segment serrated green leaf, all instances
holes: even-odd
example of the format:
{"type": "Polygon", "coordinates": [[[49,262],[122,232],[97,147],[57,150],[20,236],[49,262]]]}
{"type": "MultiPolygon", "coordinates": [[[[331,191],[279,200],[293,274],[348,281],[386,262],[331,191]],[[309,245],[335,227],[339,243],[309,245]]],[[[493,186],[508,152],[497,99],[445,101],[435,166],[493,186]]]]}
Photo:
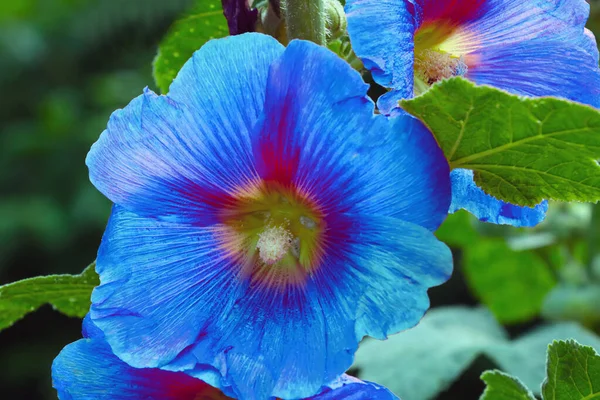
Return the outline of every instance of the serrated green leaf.
{"type": "Polygon", "coordinates": [[[162,93],[167,93],[170,85],[183,65],[203,44],[212,39],[227,36],[229,32],[220,1],[216,0],[198,0],[193,10],[180,20],[176,21],[159,45],[158,53],[154,61],[153,70],[154,78],[157,85],[162,93]]]}
{"type": "Polygon", "coordinates": [[[95,271],[95,262],[89,266],[80,275],[51,275],[31,278],[0,286],[0,330],[9,327],[28,313],[32,312],[44,304],[49,303],[57,310],[69,316],[76,317],[84,317],[89,309],[91,292],[99,283],[99,278],[95,271]]]}
{"type": "Polygon", "coordinates": [[[544,400],[583,400],[600,399],[600,357],[592,347],[579,345],[574,339],[565,341],[555,341],[548,347],[547,372],[547,377],[542,386],[542,393],[544,400]]]}
{"type": "Polygon", "coordinates": [[[600,113],[591,107],[554,98],[525,98],[511,95],[503,91],[487,86],[476,86],[467,80],[456,77],[435,85],[423,95],[400,103],[404,109],[424,122],[432,131],[453,168],[462,168],[474,170],[476,183],[489,194],[504,201],[523,206],[534,206],[544,199],[593,202],[600,200],[600,166],[596,160],[600,159],[600,113]]]}
{"type": "Polygon", "coordinates": [[[532,393],[527,389],[519,379],[494,369],[493,371],[487,371],[482,374],[481,378],[486,384],[486,388],[479,400],[536,400],[532,393]]]}
{"type": "Polygon", "coordinates": [[[541,310],[546,296],[557,283],[546,263],[536,254],[531,251],[512,251],[502,239],[480,240],[477,245],[465,247],[463,270],[468,284],[474,293],[494,314],[501,323],[514,323],[527,321],[537,315],[541,310]]]}

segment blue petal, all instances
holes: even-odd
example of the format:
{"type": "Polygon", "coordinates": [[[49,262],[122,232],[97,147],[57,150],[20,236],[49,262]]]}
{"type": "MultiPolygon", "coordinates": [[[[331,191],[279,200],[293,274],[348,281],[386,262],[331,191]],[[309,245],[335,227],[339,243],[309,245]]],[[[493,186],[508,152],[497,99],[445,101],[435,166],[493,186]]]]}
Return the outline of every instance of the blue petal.
{"type": "MultiPolygon", "coordinates": [[[[449,178],[449,165],[442,151],[428,128],[421,122],[411,116],[399,115],[390,119],[392,138],[384,145],[379,148],[380,153],[385,153],[380,163],[383,171],[376,171],[377,176],[369,177],[370,182],[380,182],[378,187],[373,189],[370,194],[372,200],[378,204],[378,208],[374,210],[362,210],[363,213],[391,216],[426,227],[431,230],[436,230],[446,218],[451,199],[451,186],[449,178]],[[385,189],[394,190],[396,195],[391,198],[385,189]]],[[[363,190],[371,190],[371,185],[364,185],[363,190]]],[[[369,163],[363,167],[369,169],[369,163]]],[[[383,141],[382,137],[381,132],[379,140],[383,141]]]]}
{"type": "Polygon", "coordinates": [[[465,21],[462,28],[475,35],[478,45],[485,49],[487,46],[507,45],[540,38],[552,41],[556,40],[580,46],[585,48],[589,47],[590,39],[584,30],[589,14],[589,4],[584,0],[530,0],[526,1],[514,0],[488,0],[483,2],[483,6],[477,17],[469,21],[465,21]]]}
{"type": "Polygon", "coordinates": [[[456,169],[451,172],[452,188],[452,203],[450,207],[450,213],[454,213],[460,209],[464,209],[476,216],[479,220],[492,223],[510,225],[520,227],[531,227],[536,225],[544,220],[548,206],[547,200],[532,208],[516,206],[499,200],[487,194],[474,183],[472,170],[456,169]]]}
{"type": "Polygon", "coordinates": [[[272,37],[256,34],[247,34],[209,42],[193,55],[172,84],[170,96],[157,96],[149,91],[132,101],[125,109],[116,111],[111,117],[107,128],[86,157],[92,183],[111,200],[141,215],[159,216],[167,220],[187,221],[194,216],[196,225],[213,223],[213,210],[224,198],[256,175],[251,159],[250,132],[262,111],[268,66],[284,49],[272,37]]]}
{"type": "Polygon", "coordinates": [[[249,131],[254,125],[262,112],[269,65],[283,53],[284,47],[272,37],[255,33],[247,33],[242,35],[209,41],[185,64],[170,87],[169,97],[192,108],[202,122],[207,125],[216,127],[224,132],[220,132],[221,143],[232,146],[231,141],[244,150],[249,142],[249,131]]]}
{"type": "Polygon", "coordinates": [[[509,46],[498,46],[486,48],[477,52],[478,60],[477,66],[469,69],[467,77],[479,84],[486,84],[503,89],[515,94],[530,96],[556,96],[591,105],[596,107],[600,106],[600,70],[596,59],[588,53],[567,43],[555,42],[548,42],[539,39],[513,44],[509,46]]]}
{"type": "Polygon", "coordinates": [[[309,399],[316,400],[399,400],[397,397],[384,387],[370,382],[360,380],[344,374],[334,382],[330,384],[319,394],[309,399]]]}
{"type": "Polygon", "coordinates": [[[279,180],[282,185],[292,184],[303,189],[328,213],[350,212],[391,216],[435,230],[447,215],[450,199],[449,167],[444,155],[431,134],[418,120],[406,115],[389,120],[380,115],[373,116],[373,105],[366,95],[367,88],[360,76],[343,61],[327,50],[308,42],[292,41],[284,54],[271,68],[268,82],[264,116],[254,145],[257,170],[262,179],[279,180]]]}
{"type": "Polygon", "coordinates": [[[198,379],[193,378],[183,373],[178,373],[154,369],[138,369],[131,367],[116,357],[111,351],[109,346],[100,338],[93,339],[83,339],[66,346],[53,362],[52,369],[53,386],[57,391],[59,400],[129,400],[150,399],[173,400],[194,400],[202,396],[206,399],[223,400],[227,398],[217,389],[198,379]]]}
{"type": "Polygon", "coordinates": [[[413,36],[416,29],[416,21],[413,13],[414,7],[409,1],[399,0],[347,0],[345,8],[348,26],[348,31],[354,52],[362,60],[364,65],[372,74],[374,81],[387,88],[396,89],[380,97],[378,101],[378,108],[385,114],[398,107],[398,100],[413,97],[413,70],[414,60],[413,53],[414,47],[413,36]]]}
{"type": "Polygon", "coordinates": [[[104,340],[104,334],[93,322],[89,312],[84,318],[82,326],[82,334],[84,338],[89,339],[94,339],[98,338],[104,340]]]}
{"type": "Polygon", "coordinates": [[[444,283],[452,274],[452,255],[446,245],[440,242],[428,231],[418,226],[391,218],[362,215],[348,215],[347,218],[353,222],[349,235],[333,225],[332,241],[338,244],[339,248],[323,263],[332,267],[327,269],[319,287],[324,289],[329,281],[338,280],[345,284],[336,287],[339,303],[344,304],[351,309],[355,308],[357,338],[367,335],[382,339],[389,335],[412,327],[417,324],[429,306],[427,289],[444,283]]]}
{"type": "Polygon", "coordinates": [[[98,253],[96,269],[101,279],[101,285],[94,289],[92,296],[91,319],[104,333],[115,354],[133,367],[160,367],[169,362],[197,340],[210,315],[225,313],[238,296],[237,292],[244,289],[238,285],[236,274],[240,269],[223,255],[215,228],[184,225],[143,217],[128,211],[119,205],[115,205],[98,253]],[[207,292],[212,296],[203,296],[201,292],[207,292]],[[219,295],[215,297],[214,290],[218,290],[219,295]]]}

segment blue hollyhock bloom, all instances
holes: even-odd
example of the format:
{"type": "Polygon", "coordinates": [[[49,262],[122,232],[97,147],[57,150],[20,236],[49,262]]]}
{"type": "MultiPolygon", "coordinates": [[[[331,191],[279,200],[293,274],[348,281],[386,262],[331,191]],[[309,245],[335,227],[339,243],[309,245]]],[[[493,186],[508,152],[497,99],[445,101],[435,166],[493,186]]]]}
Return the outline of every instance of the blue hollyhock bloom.
{"type": "MultiPolygon", "coordinates": [[[[223,390],[181,372],[174,372],[153,368],[138,369],[130,366],[115,356],[104,339],[101,331],[86,317],[84,321],[84,338],[65,347],[53,362],[52,369],[53,386],[57,391],[59,400],[135,400],[146,399],[169,400],[223,400],[232,399],[231,387],[220,386],[223,390]]],[[[398,398],[385,388],[373,383],[363,381],[344,375],[324,387],[317,395],[309,399],[320,400],[394,400],[398,398]]],[[[217,378],[213,382],[222,386],[219,374],[210,367],[206,366],[199,369],[207,380],[217,378]]]]}
{"type": "MultiPolygon", "coordinates": [[[[515,94],[529,96],[556,96],[598,107],[600,103],[600,71],[598,67],[598,52],[594,36],[585,26],[589,13],[589,6],[585,0],[370,0],[346,0],[349,33],[354,50],[371,72],[375,81],[390,90],[377,101],[379,109],[388,114],[398,113],[398,100],[420,94],[437,81],[454,76],[462,76],[479,84],[491,85],[515,94]]],[[[451,211],[463,208],[485,221],[521,226],[533,226],[543,220],[548,204],[544,202],[533,208],[519,207],[498,200],[482,191],[472,180],[470,171],[453,171],[453,195],[451,211]]]]}
{"type": "Polygon", "coordinates": [[[95,264],[102,283],[92,294],[91,317],[117,356],[134,367],[184,371],[194,376],[199,364],[216,368],[242,398],[299,398],[311,396],[350,367],[359,340],[366,335],[382,338],[415,325],[429,306],[427,288],[443,283],[451,274],[452,262],[448,248],[431,234],[446,217],[450,201],[449,167],[439,147],[424,126],[411,116],[392,119],[376,114],[360,75],[331,51],[308,42],[294,40],[286,49],[270,36],[251,33],[208,42],[186,63],[165,97],[147,91],[110,117],[107,128],[86,158],[92,183],[115,204],[95,264]]]}

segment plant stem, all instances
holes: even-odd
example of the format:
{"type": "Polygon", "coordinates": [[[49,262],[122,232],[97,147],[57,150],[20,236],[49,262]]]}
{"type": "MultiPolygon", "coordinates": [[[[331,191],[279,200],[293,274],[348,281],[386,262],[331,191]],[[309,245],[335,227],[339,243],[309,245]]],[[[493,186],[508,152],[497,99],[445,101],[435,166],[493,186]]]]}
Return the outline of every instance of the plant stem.
{"type": "Polygon", "coordinates": [[[299,39],[309,40],[320,45],[326,45],[326,19],[325,0],[282,0],[283,10],[287,27],[288,40],[299,39]]]}

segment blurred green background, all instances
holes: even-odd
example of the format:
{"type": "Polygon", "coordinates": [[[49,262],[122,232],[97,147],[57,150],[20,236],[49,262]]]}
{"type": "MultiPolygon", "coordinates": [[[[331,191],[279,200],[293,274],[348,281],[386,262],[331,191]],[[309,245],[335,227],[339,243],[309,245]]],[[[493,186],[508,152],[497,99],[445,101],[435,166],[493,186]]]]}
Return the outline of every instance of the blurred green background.
{"type": "MultiPolygon", "coordinates": [[[[159,42],[175,19],[191,5],[190,0],[13,0],[0,2],[0,155],[0,284],[49,273],[79,273],[94,257],[109,213],[110,203],[89,183],[84,162],[87,151],[103,130],[111,112],[124,106],[146,86],[155,89],[152,77],[152,62],[159,42]]],[[[433,308],[449,305],[475,306],[483,302],[505,326],[509,337],[516,337],[549,320],[572,320],[598,332],[600,317],[600,290],[590,283],[600,277],[600,213],[590,205],[553,205],[546,222],[534,230],[521,230],[477,223],[464,213],[453,215],[438,234],[453,247],[456,260],[454,277],[448,283],[431,291],[433,308]]],[[[62,347],[80,337],[80,320],[64,317],[46,305],[0,334],[0,397],[8,399],[56,399],[50,380],[50,364],[62,347]]],[[[478,377],[482,370],[497,365],[487,357],[479,356],[457,381],[448,384],[438,399],[476,399],[484,388],[478,377]]],[[[594,11],[589,27],[600,33],[600,13],[594,11]]],[[[399,358],[397,368],[408,367],[399,358]]],[[[361,374],[360,365],[352,371],[361,374]]]]}
{"type": "MultiPolygon", "coordinates": [[[[0,2],[0,135],[0,284],[38,275],[54,273],[78,273],[94,258],[110,209],[110,203],[89,183],[84,160],[89,148],[103,130],[111,112],[124,106],[147,86],[153,88],[152,63],[158,43],[171,24],[191,3],[185,0],[12,0],[0,2]]],[[[50,380],[50,362],[64,345],[80,337],[80,321],[65,317],[46,306],[0,334],[0,399],[56,399],[50,380]]]]}

